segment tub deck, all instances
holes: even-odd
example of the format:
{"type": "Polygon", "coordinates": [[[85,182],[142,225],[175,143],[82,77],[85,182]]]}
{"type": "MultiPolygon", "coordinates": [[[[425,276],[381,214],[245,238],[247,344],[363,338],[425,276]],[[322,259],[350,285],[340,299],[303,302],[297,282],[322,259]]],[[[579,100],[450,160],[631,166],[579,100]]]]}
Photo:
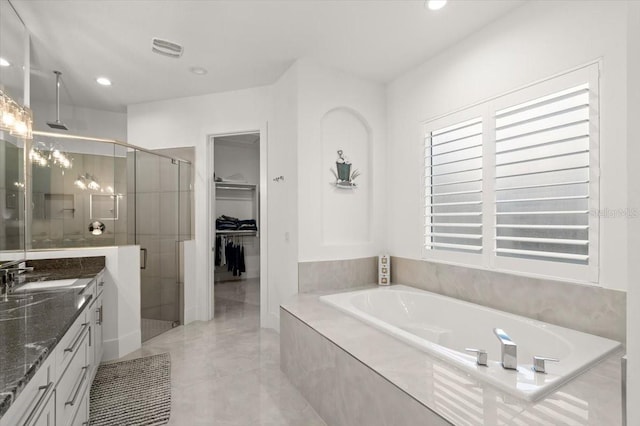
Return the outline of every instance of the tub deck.
{"type": "MultiPolygon", "coordinates": [[[[404,343],[320,301],[319,294],[298,294],[281,307],[281,368],[325,420],[341,424],[350,424],[340,419],[359,419],[371,408],[363,406],[356,392],[335,392],[336,382],[321,377],[337,374],[338,385],[342,379],[349,381],[350,370],[336,369],[335,354],[319,354],[308,348],[318,348],[317,339],[321,340],[325,349],[329,346],[355,362],[371,375],[380,380],[367,383],[362,392],[373,398],[377,395],[388,395],[387,390],[377,387],[390,386],[397,391],[398,397],[408,397],[411,408],[415,402],[425,411],[411,409],[401,415],[411,417],[404,424],[424,424],[425,417],[434,413],[445,423],[479,425],[541,425],[545,424],[590,425],[620,425],[622,420],[621,411],[621,374],[620,361],[623,351],[618,350],[590,369],[538,401],[530,402],[510,395],[489,384],[480,382],[448,363],[404,343]],[[318,380],[310,380],[312,375],[319,375],[318,380]]],[[[385,404],[377,404],[374,410],[379,421],[369,424],[384,424],[385,404]]],[[[360,378],[353,383],[362,383],[360,378]]],[[[390,403],[388,410],[394,409],[390,403]]]]}
{"type": "Polygon", "coordinates": [[[403,285],[332,294],[319,297],[322,301],[419,349],[452,364],[479,380],[488,382],[513,396],[532,401],[538,400],[621,348],[620,342],[546,323],[403,285]],[[517,342],[518,361],[517,370],[503,369],[500,357],[500,345],[493,332],[494,326],[503,329],[517,342]],[[560,361],[546,365],[546,374],[533,372],[533,356],[552,357],[560,361]],[[464,351],[468,347],[488,350],[488,361],[486,366],[477,366],[476,356],[464,351]]]}

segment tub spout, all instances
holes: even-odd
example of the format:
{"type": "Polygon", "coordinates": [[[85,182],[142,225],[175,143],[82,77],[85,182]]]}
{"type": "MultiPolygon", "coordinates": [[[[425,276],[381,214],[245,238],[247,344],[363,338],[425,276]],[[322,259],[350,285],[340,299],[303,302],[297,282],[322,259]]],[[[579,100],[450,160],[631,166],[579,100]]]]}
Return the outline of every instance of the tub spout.
{"type": "Polygon", "coordinates": [[[506,333],[505,331],[499,328],[494,328],[493,331],[494,333],[500,341],[501,345],[501,359],[503,368],[508,369],[512,369],[517,370],[517,346],[506,333]]]}

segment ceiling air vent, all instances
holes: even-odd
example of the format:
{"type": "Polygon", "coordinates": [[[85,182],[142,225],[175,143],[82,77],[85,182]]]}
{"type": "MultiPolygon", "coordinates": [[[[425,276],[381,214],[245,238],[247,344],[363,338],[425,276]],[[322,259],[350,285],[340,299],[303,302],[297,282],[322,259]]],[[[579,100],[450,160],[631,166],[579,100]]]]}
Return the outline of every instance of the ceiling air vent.
{"type": "Polygon", "coordinates": [[[183,48],[181,45],[165,40],[157,38],[152,38],[152,51],[159,54],[175,58],[179,58],[183,52],[183,48]]]}

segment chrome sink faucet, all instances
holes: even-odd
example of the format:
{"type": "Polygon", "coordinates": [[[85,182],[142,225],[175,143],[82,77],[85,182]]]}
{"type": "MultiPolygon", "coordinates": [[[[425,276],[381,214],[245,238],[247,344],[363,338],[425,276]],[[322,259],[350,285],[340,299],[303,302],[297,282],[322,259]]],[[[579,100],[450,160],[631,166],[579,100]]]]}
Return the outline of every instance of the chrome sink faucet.
{"type": "Polygon", "coordinates": [[[16,277],[18,273],[25,272],[30,272],[35,269],[32,267],[21,267],[17,266],[24,261],[13,261],[0,265],[0,295],[4,295],[6,297],[10,293],[16,282],[16,277]]]}
{"type": "Polygon", "coordinates": [[[505,331],[499,328],[494,328],[493,331],[494,333],[500,341],[501,345],[501,360],[503,368],[508,369],[512,369],[517,370],[517,346],[506,333],[505,331]]]}
{"type": "Polygon", "coordinates": [[[4,296],[5,300],[8,293],[9,288],[8,283],[7,276],[7,272],[1,269],[0,270],[0,296],[4,296]]]}

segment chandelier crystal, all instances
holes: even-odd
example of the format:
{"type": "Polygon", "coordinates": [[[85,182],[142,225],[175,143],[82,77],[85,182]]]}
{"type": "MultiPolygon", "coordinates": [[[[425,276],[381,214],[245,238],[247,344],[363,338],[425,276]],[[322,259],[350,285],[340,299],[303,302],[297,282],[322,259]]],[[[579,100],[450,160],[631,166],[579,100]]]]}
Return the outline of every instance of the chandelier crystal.
{"type": "Polygon", "coordinates": [[[9,96],[0,89],[0,130],[8,131],[12,135],[27,139],[32,139],[32,134],[33,118],[32,111],[27,107],[21,106],[9,96]]]}

